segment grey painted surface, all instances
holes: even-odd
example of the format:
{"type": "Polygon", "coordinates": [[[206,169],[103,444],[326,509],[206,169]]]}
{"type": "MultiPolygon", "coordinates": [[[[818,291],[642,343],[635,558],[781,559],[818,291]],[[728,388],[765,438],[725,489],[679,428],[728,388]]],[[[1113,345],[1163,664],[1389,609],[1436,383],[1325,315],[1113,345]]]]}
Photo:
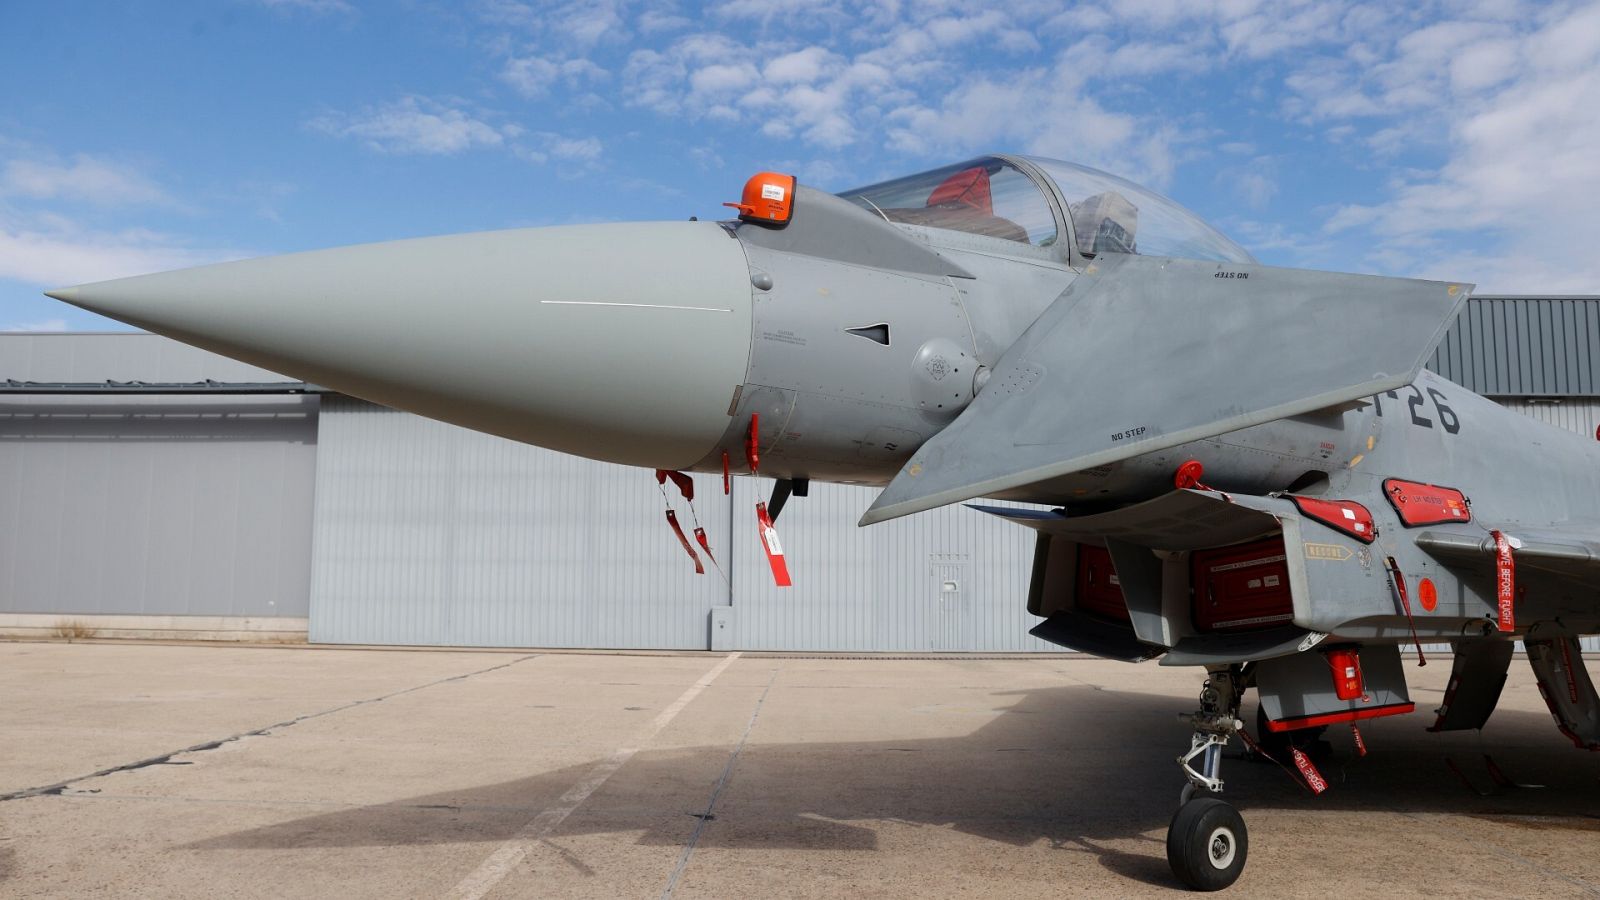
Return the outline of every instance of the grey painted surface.
{"type": "Polygon", "coordinates": [[[983,651],[1054,651],[1062,649],[1031,637],[1025,632],[1039,621],[1024,609],[1034,543],[1033,532],[959,505],[865,528],[854,525],[877,489],[842,485],[812,484],[811,496],[791,498],[777,523],[794,581],[793,588],[776,588],[756,535],[754,504],[769,495],[771,482],[766,479],[736,479],[733,499],[735,530],[734,615],[738,648],[757,650],[923,651],[953,649],[983,651]]]}
{"type": "MultiPolygon", "coordinates": [[[[587,461],[338,397],[325,400],[319,458],[310,638],[318,642],[648,648],[706,648],[713,608],[728,604],[728,589],[713,569],[698,577],[664,520],[661,496],[649,471],[587,461]]],[[[731,648],[817,650],[1057,650],[1025,634],[1034,622],[1023,607],[1032,550],[1032,533],[958,506],[870,530],[853,524],[875,493],[871,488],[813,484],[811,497],[792,499],[778,522],[797,587],[776,589],[756,535],[754,505],[771,491],[770,479],[736,478],[732,500],[723,496],[719,476],[695,476],[699,514],[720,560],[733,576],[732,610],[723,610],[731,648]],[[946,580],[956,580],[958,600],[941,589],[946,580]]],[[[687,528],[688,511],[672,494],[687,528]]]]}
{"type": "MultiPolygon", "coordinates": [[[[311,516],[318,402],[316,396],[51,398],[0,396],[0,599],[0,611],[18,613],[297,616],[308,615],[311,516]]],[[[94,372],[100,378],[125,371],[106,367],[94,372]]]]}
{"type": "Polygon", "coordinates": [[[50,295],[125,322],[370,401],[580,455],[628,464],[685,468],[708,453],[727,427],[729,404],[746,371],[750,352],[750,275],[741,246],[714,222],[660,222],[520,229],[404,240],[237,261],[51,291],[50,295]]]}
{"type": "Polygon", "coordinates": [[[1413,381],[1471,286],[1109,253],[1084,270],[1001,357],[987,386],[961,415],[918,448],[861,520],[867,524],[1019,488],[1014,496],[1040,502],[1068,501],[1075,495],[1050,488],[1049,480],[1396,389],[1413,381]],[[1306,353],[1320,342],[1341,347],[1338,353],[1306,353]]]}
{"type": "Polygon", "coordinates": [[[194,382],[208,379],[227,382],[252,382],[299,381],[157,335],[142,333],[0,333],[0,381],[71,382],[135,381],[154,382],[194,382]]]}
{"type": "Polygon", "coordinates": [[[1570,396],[1600,394],[1600,297],[1519,297],[1487,296],[1472,298],[1437,349],[1427,368],[1481,394],[1496,396],[1570,396]]]}
{"type": "MultiPolygon", "coordinates": [[[[310,638],[319,642],[568,647],[706,648],[711,605],[726,603],[727,588],[713,569],[698,577],[664,520],[662,497],[650,472],[573,457],[339,397],[325,401],[318,464],[310,638]]],[[[709,495],[698,505],[714,549],[726,551],[727,512],[709,496],[721,478],[697,475],[698,490],[709,495]]],[[[690,528],[686,507],[679,501],[680,516],[690,528]]]]}

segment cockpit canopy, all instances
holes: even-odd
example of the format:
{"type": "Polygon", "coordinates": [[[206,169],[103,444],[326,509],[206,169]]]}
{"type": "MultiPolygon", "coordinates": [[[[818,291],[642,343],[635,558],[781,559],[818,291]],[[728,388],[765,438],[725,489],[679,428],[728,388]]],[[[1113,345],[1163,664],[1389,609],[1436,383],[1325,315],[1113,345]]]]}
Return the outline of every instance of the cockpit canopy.
{"type": "Polygon", "coordinates": [[[1106,251],[1222,261],[1255,262],[1249,253],[1188,210],[1154,192],[1107,173],[1063,161],[1032,157],[1020,158],[1022,166],[1005,157],[988,156],[841,193],[841,197],[896,223],[949,230],[1040,247],[1055,247],[1065,223],[1059,222],[1045,191],[1028,168],[1051,182],[1069,218],[1076,249],[1087,258],[1106,251]]]}

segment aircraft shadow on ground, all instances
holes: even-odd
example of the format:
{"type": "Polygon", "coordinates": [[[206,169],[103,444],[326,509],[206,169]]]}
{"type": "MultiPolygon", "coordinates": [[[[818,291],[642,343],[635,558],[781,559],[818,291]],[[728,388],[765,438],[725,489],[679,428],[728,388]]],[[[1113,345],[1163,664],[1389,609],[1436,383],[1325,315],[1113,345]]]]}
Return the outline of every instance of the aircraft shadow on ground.
{"type": "MultiPolygon", "coordinates": [[[[950,738],[859,742],[764,743],[759,726],[741,755],[700,847],[874,851],[878,832],[862,823],[945,828],[1018,847],[1044,841],[1057,848],[1094,853],[1109,870],[1144,882],[1169,883],[1162,838],[1183,783],[1173,759],[1187,745],[1188,733],[1174,715],[1187,707],[1175,698],[1075,686],[984,696],[994,715],[968,735],[950,738]],[[1148,853],[1132,853],[1105,845],[1106,841],[1150,840],[1148,853]]],[[[1327,735],[1335,750],[1320,766],[1332,789],[1315,799],[1277,766],[1230,757],[1225,764],[1226,796],[1249,818],[1252,810],[1299,810],[1310,818],[1327,809],[1460,814],[1531,828],[1600,829],[1596,759],[1569,746],[1544,714],[1501,709],[1484,733],[1428,734],[1433,698],[1421,692],[1417,713],[1363,724],[1369,756],[1355,758],[1347,726],[1334,726],[1327,735]],[[1480,754],[1486,750],[1513,780],[1546,785],[1541,789],[1498,788],[1488,797],[1471,790],[1444,762],[1449,757],[1480,790],[1494,788],[1480,754]]],[[[190,849],[281,849],[506,841],[590,772],[597,760],[519,779],[305,817],[194,842],[190,849]]],[[[681,845],[732,751],[728,745],[639,753],[562,825],[559,834],[639,832],[642,845],[681,845]]],[[[1253,723],[1253,702],[1243,712],[1253,723]]]]}

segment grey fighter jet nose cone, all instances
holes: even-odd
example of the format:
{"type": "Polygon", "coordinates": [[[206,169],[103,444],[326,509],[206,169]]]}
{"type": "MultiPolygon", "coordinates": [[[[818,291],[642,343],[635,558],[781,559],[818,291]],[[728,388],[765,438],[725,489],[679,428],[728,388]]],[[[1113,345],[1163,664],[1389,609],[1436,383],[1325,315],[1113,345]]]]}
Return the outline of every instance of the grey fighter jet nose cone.
{"type": "Polygon", "coordinates": [[[361,398],[524,442],[606,461],[657,468],[684,468],[707,454],[728,426],[728,407],[749,366],[751,279],[740,245],[715,223],[640,223],[504,231],[391,242],[249,260],[53,290],[49,296],[145,329],[361,398]]]}

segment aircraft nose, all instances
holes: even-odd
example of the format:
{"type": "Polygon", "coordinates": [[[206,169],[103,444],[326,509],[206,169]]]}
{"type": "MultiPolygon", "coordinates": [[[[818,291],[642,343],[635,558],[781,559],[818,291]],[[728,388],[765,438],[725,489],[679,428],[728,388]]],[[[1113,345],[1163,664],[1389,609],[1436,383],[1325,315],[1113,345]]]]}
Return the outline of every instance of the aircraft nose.
{"type": "Polygon", "coordinates": [[[408,240],[257,259],[97,283],[49,292],[52,297],[175,339],[364,399],[525,442],[596,459],[655,468],[684,469],[708,454],[727,428],[730,404],[748,369],[751,327],[751,278],[740,243],[714,222],[620,224],[530,229],[408,240]]]}

